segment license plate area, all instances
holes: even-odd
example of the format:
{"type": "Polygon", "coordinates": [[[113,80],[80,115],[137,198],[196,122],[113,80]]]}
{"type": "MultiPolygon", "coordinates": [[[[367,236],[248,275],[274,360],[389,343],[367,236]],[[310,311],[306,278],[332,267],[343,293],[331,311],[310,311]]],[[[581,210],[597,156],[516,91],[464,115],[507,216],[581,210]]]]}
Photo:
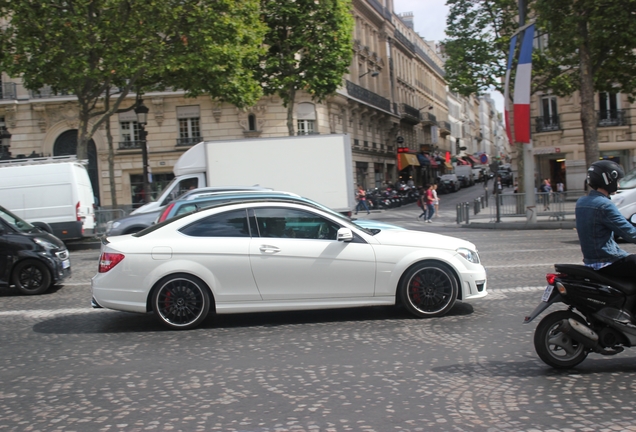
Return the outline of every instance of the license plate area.
{"type": "Polygon", "coordinates": [[[554,286],[552,285],[548,285],[545,290],[542,296],[542,299],[540,299],[544,302],[548,302],[552,293],[554,286]]]}
{"type": "Polygon", "coordinates": [[[63,260],[62,263],[62,268],[65,269],[70,268],[70,260],[66,259],[68,260],[63,260]]]}

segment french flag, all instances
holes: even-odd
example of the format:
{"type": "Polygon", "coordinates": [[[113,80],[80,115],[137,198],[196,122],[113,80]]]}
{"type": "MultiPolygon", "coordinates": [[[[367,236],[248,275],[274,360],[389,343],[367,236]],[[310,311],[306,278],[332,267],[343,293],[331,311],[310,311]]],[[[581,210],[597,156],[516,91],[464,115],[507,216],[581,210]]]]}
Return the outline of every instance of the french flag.
{"type": "Polygon", "coordinates": [[[504,116],[506,131],[508,138],[510,143],[513,143],[512,138],[510,120],[510,114],[511,108],[509,91],[511,70],[517,41],[517,37],[516,35],[511,38],[506,73],[505,77],[504,94],[504,116]]]}
{"type": "Polygon", "coordinates": [[[532,57],[533,42],[535,26],[532,24],[525,30],[521,45],[515,80],[514,95],[514,115],[515,141],[522,143],[530,143],[530,107],[531,85],[532,57]]]}

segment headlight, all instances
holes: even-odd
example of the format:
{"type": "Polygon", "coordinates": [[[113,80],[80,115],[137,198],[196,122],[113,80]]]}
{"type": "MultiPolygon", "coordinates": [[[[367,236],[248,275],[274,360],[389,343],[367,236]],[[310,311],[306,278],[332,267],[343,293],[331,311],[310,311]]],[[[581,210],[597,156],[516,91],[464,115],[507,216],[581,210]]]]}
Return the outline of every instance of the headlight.
{"type": "Polygon", "coordinates": [[[472,263],[479,264],[480,260],[477,252],[475,251],[470,250],[466,248],[460,248],[456,250],[463,258],[472,263]]]}
{"type": "Polygon", "coordinates": [[[59,249],[59,246],[56,245],[46,240],[37,237],[32,240],[37,244],[43,248],[47,250],[59,249]]]}

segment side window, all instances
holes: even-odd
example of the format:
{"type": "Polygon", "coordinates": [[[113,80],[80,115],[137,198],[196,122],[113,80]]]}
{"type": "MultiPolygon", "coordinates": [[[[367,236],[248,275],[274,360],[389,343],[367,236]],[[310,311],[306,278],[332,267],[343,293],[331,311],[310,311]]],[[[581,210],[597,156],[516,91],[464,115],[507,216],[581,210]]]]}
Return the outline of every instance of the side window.
{"type": "Polygon", "coordinates": [[[309,212],[298,210],[279,208],[256,208],[254,211],[259,232],[261,237],[312,239],[337,240],[339,225],[318,215],[309,212]]]}
{"type": "Polygon", "coordinates": [[[194,237],[250,237],[249,231],[247,215],[245,210],[235,210],[210,216],[186,226],[179,231],[186,235],[194,237]]]}

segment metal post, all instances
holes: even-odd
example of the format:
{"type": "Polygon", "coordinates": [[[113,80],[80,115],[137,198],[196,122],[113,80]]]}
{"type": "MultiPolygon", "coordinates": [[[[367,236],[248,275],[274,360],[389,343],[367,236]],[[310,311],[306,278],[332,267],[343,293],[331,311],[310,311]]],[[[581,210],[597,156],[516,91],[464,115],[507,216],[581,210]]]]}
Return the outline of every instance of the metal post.
{"type": "Polygon", "coordinates": [[[498,189],[496,193],[495,192],[496,208],[496,221],[497,223],[501,222],[501,213],[500,195],[498,191],[498,189]]]}

